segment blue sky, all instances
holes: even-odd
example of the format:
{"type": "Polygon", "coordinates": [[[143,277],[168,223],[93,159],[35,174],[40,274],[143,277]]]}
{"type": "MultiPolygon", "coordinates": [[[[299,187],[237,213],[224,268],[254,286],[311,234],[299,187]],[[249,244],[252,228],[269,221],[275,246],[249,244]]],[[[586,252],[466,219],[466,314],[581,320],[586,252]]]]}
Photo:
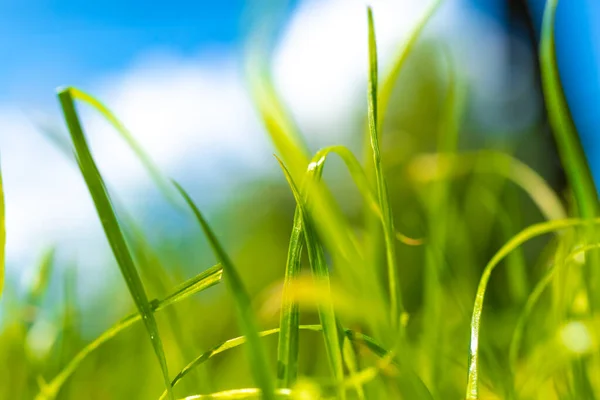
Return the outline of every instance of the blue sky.
{"type": "Polygon", "coordinates": [[[242,34],[242,21],[245,10],[244,2],[240,0],[208,1],[152,2],[151,7],[147,1],[96,1],[0,0],[0,52],[3,60],[0,64],[0,100],[23,101],[38,101],[46,96],[51,97],[55,87],[66,84],[83,85],[92,77],[124,69],[140,54],[150,49],[167,48],[171,51],[184,55],[214,46],[235,46],[242,34]]]}

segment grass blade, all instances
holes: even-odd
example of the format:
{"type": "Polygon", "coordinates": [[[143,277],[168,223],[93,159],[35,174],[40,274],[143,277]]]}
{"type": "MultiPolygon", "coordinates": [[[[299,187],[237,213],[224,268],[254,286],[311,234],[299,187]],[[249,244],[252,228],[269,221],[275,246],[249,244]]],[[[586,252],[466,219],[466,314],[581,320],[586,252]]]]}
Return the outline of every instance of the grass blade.
{"type": "Polygon", "coordinates": [[[378,130],[382,129],[384,121],[395,85],[407,59],[426,26],[442,3],[442,0],[434,0],[430,6],[414,28],[406,41],[399,50],[397,55],[393,61],[392,66],[382,82],[381,89],[379,96],[379,109],[378,130]]]}
{"type": "MultiPolygon", "coordinates": [[[[134,302],[141,315],[161,369],[165,383],[169,389],[169,378],[167,364],[158,328],[150,304],[121,229],[103,180],[88,147],[76,110],[71,90],[69,88],[59,91],[58,95],[66,122],[72,139],[77,159],[80,169],[92,198],[106,236],[134,302]]],[[[171,392],[169,397],[173,398],[171,392]]]]}
{"type": "Polygon", "coordinates": [[[378,80],[376,43],[372,11],[369,6],[368,11],[369,41],[369,67],[368,90],[368,113],[370,140],[375,171],[377,187],[378,200],[383,216],[383,227],[386,251],[387,271],[387,276],[389,288],[390,304],[390,321],[393,327],[397,327],[399,323],[400,315],[404,310],[400,288],[398,282],[396,259],[395,240],[395,231],[391,208],[389,204],[389,196],[386,182],[383,173],[380,151],[378,128],[377,103],[378,80]]]}
{"type": "MultiPolygon", "coordinates": [[[[329,272],[325,260],[323,249],[317,239],[316,234],[313,229],[312,222],[306,209],[305,201],[297,188],[291,175],[281,160],[277,159],[278,160],[296,200],[300,215],[303,220],[304,228],[304,235],[308,253],[309,261],[314,278],[317,284],[321,285],[329,290],[329,272]]],[[[319,305],[319,315],[323,329],[326,350],[331,368],[334,376],[336,380],[341,381],[344,379],[344,367],[342,353],[342,342],[338,331],[339,327],[335,315],[335,311],[331,302],[319,305]]],[[[315,170],[309,170],[307,176],[308,182],[315,178],[319,179],[321,168],[316,168],[317,174],[315,177],[315,170]]],[[[341,398],[345,398],[345,393],[341,388],[339,395],[341,398]]],[[[309,198],[310,192],[305,196],[309,198]]]]}
{"type": "MultiPolygon", "coordinates": [[[[230,339],[215,346],[198,356],[184,367],[176,376],[173,380],[171,385],[174,387],[195,368],[217,355],[229,350],[240,346],[247,343],[246,336],[240,336],[235,338],[230,339]]],[[[355,343],[359,343],[364,345],[372,352],[382,359],[391,353],[374,339],[367,335],[344,328],[344,335],[350,340],[355,343]]],[[[305,331],[322,332],[324,328],[320,325],[299,325],[299,331],[305,331]]],[[[282,332],[280,328],[273,328],[273,329],[262,331],[258,333],[259,337],[265,337],[282,332]]],[[[167,395],[165,391],[161,397],[161,400],[167,395]]]]}
{"type": "Polygon", "coordinates": [[[209,241],[214,253],[221,263],[223,267],[226,277],[225,281],[229,290],[233,296],[237,307],[239,321],[242,329],[248,341],[248,354],[252,370],[256,383],[262,391],[264,399],[269,400],[273,399],[274,387],[269,371],[270,369],[262,344],[259,339],[257,325],[251,304],[251,300],[235,267],[216,237],[205,219],[193,201],[182,187],[177,182],[172,181],[192,211],[209,241]]]}
{"type": "Polygon", "coordinates": [[[542,33],[540,45],[540,59],[543,89],[546,102],[548,118],[552,126],[560,157],[568,179],[573,189],[576,202],[581,216],[585,218],[592,218],[596,215],[598,198],[597,193],[590,171],[586,162],[586,158],[579,141],[577,132],[570,115],[567,103],[562,91],[558,68],[556,62],[554,28],[558,0],[547,0],[543,20],[542,33]]]}
{"type": "Polygon", "coordinates": [[[468,371],[468,375],[466,395],[466,400],[475,400],[479,398],[478,380],[479,370],[478,356],[481,316],[482,315],[484,298],[488,283],[492,272],[499,263],[511,252],[520,245],[533,238],[541,235],[562,230],[569,228],[593,224],[595,225],[600,224],[600,218],[591,220],[577,219],[567,219],[550,221],[530,226],[516,235],[503,246],[494,256],[486,266],[481,277],[477,290],[471,321],[471,334],[469,350],[468,371]]]}
{"type": "Polygon", "coordinates": [[[105,118],[121,136],[136,155],[158,187],[168,200],[177,205],[178,203],[174,201],[175,198],[172,186],[170,186],[167,178],[163,175],[147,153],[142,148],[131,133],[109,108],[100,101],[91,95],[75,87],[70,87],[67,89],[70,93],[72,98],[85,103],[93,108],[105,118]]]}
{"type": "MultiPolygon", "coordinates": [[[[49,383],[44,386],[36,398],[36,400],[50,400],[55,398],[62,386],[85,359],[90,354],[106,342],[133,324],[140,321],[143,317],[138,313],[134,313],[122,319],[81,350],[49,383]]],[[[157,312],[190,296],[199,292],[207,289],[221,282],[223,270],[221,266],[218,264],[184,282],[174,289],[172,293],[160,300],[156,299],[150,302],[153,311],[157,312]]],[[[166,397],[167,391],[164,392],[166,397]]]]}
{"type": "Polygon", "coordinates": [[[299,332],[298,328],[299,324],[299,307],[298,303],[294,301],[290,301],[290,286],[299,276],[301,268],[301,261],[303,245],[303,224],[302,215],[298,207],[295,212],[293,225],[289,245],[285,272],[283,294],[282,298],[280,322],[281,331],[279,337],[277,353],[277,372],[278,382],[280,387],[291,387],[294,383],[297,377],[297,370],[299,345],[298,340],[299,332]]]}
{"type": "Polygon", "coordinates": [[[509,180],[521,188],[531,198],[547,220],[563,219],[567,218],[567,213],[558,195],[538,173],[526,164],[508,154],[495,151],[484,150],[457,154],[427,154],[416,157],[409,166],[409,173],[412,179],[425,182],[433,180],[438,180],[456,177],[471,173],[497,174],[509,180]]]}

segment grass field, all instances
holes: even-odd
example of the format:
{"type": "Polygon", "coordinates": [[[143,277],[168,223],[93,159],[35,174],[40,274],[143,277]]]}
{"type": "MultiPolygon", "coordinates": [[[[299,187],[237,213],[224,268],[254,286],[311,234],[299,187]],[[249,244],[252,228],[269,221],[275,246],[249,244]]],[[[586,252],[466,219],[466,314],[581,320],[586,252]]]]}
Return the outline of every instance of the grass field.
{"type": "MultiPolygon", "coordinates": [[[[235,202],[220,224],[210,223],[183,186],[165,176],[108,107],[87,93],[71,87],[58,90],[58,98],[71,140],[60,145],[73,153],[132,301],[132,311],[94,339],[85,334],[75,297],[75,275],[64,276],[64,307],[51,322],[39,317],[56,264],[53,249],[42,255],[37,275],[27,294],[17,302],[0,302],[5,317],[0,328],[0,399],[148,399],[260,398],[329,399],[594,399],[600,392],[600,358],[598,350],[600,290],[597,194],[564,99],[554,57],[553,25],[557,0],[547,1],[540,52],[541,73],[548,118],[570,190],[558,193],[539,173],[508,152],[461,148],[462,121],[469,92],[450,64],[435,107],[424,118],[431,134],[408,153],[393,135],[393,96],[403,81],[399,77],[437,3],[415,29],[386,73],[379,77],[373,16],[369,9],[369,69],[363,154],[356,155],[343,144],[311,152],[276,92],[267,68],[254,65],[249,76],[252,97],[274,147],[273,169],[279,169],[288,186],[261,185],[254,203],[235,202]],[[148,238],[148,232],[118,203],[118,194],[109,191],[90,149],[77,107],[90,107],[105,117],[137,155],[170,207],[197,224],[198,245],[213,252],[205,265],[195,265],[192,276],[180,265],[185,256],[170,258],[148,238]],[[247,223],[244,243],[233,246],[222,237],[241,222],[247,223]],[[329,164],[339,170],[334,180],[327,172],[329,164]]],[[[110,312],[116,295],[108,292],[88,320],[110,312]]],[[[11,233],[0,230],[1,243],[11,233]]]]}

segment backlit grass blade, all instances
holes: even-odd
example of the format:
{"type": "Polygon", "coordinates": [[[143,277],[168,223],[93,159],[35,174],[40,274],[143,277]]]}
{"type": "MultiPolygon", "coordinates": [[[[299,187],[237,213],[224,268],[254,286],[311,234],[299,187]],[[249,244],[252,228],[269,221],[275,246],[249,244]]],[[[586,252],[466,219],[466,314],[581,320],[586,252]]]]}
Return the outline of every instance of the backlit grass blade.
{"type": "Polygon", "coordinates": [[[304,173],[308,164],[309,158],[308,148],[277,92],[273,83],[271,73],[262,60],[263,54],[251,54],[248,63],[248,73],[252,99],[261,117],[266,130],[277,151],[289,167],[296,179],[300,178],[304,173]]]}
{"type": "MultiPolygon", "coordinates": [[[[377,195],[369,183],[366,173],[355,156],[347,147],[338,145],[326,147],[318,151],[312,158],[310,165],[322,167],[330,153],[334,153],[338,155],[344,163],[354,182],[367,205],[383,223],[383,214],[377,199],[377,195]]],[[[413,246],[422,245],[423,239],[412,238],[400,232],[395,233],[397,239],[406,245],[413,246]]]]}
{"type": "Polygon", "coordinates": [[[28,303],[32,305],[38,306],[48,286],[54,265],[54,260],[55,248],[51,247],[43,253],[39,264],[39,268],[28,291],[27,295],[28,303]]]}
{"type": "Polygon", "coordinates": [[[495,151],[483,150],[475,152],[468,152],[457,154],[426,154],[415,157],[408,168],[409,176],[416,181],[428,182],[434,180],[446,179],[463,176],[468,173],[489,174],[497,174],[509,180],[521,188],[532,200],[547,220],[562,219],[567,218],[567,213],[558,195],[538,173],[526,164],[508,154],[495,151]]]}
{"type": "Polygon", "coordinates": [[[427,24],[431,19],[443,1],[441,0],[434,0],[421,18],[399,50],[392,63],[392,65],[382,82],[381,89],[379,96],[379,110],[378,129],[381,130],[383,125],[384,119],[387,112],[394,88],[397,82],[399,76],[407,59],[427,24]]]}
{"type": "Polygon", "coordinates": [[[466,395],[466,400],[475,400],[479,398],[478,378],[479,372],[479,363],[478,356],[481,316],[483,309],[484,298],[488,283],[492,272],[499,263],[511,252],[520,245],[533,238],[541,235],[574,227],[594,224],[595,225],[600,224],[600,217],[592,220],[576,219],[567,219],[550,221],[530,226],[516,235],[503,246],[494,256],[486,266],[484,270],[477,289],[471,322],[471,334],[469,350],[468,371],[468,375],[466,395]]]}
{"type": "MultiPolygon", "coordinates": [[[[313,225],[306,208],[305,200],[300,193],[291,175],[281,160],[277,158],[295,198],[304,226],[304,236],[308,253],[309,261],[314,278],[317,284],[329,289],[329,272],[325,260],[323,249],[318,240],[313,225]]],[[[344,379],[344,370],[342,352],[342,343],[338,330],[338,326],[332,302],[328,302],[319,305],[319,315],[323,329],[326,350],[331,368],[335,379],[341,381],[344,379]]],[[[314,177],[310,170],[306,177],[310,180],[314,177]]],[[[343,390],[337,394],[343,398],[346,396],[343,390]]],[[[310,188],[307,192],[306,197],[310,198],[310,188]]],[[[320,174],[315,177],[320,179],[320,174]]]]}
{"type": "Polygon", "coordinates": [[[160,336],[154,315],[131,254],[127,245],[102,177],[90,152],[76,111],[71,89],[60,90],[58,95],[68,129],[72,139],[78,163],[82,174],[92,198],[106,236],[131,295],[143,319],[146,329],[162,371],[164,381],[168,388],[170,382],[167,364],[160,336]]]}
{"type": "Polygon", "coordinates": [[[378,80],[377,51],[372,11],[369,6],[368,11],[369,43],[369,67],[368,90],[368,114],[370,139],[377,186],[378,201],[383,215],[383,227],[386,251],[387,271],[387,278],[389,287],[390,305],[390,320],[393,327],[397,327],[400,319],[400,315],[404,310],[400,288],[398,282],[395,243],[395,232],[387,185],[383,172],[380,151],[378,128],[378,80]]]}
{"type": "Polygon", "coordinates": [[[299,333],[298,329],[299,323],[299,307],[298,303],[290,300],[290,286],[293,281],[298,278],[300,273],[303,244],[303,217],[298,207],[295,212],[291,236],[289,242],[288,253],[285,272],[284,284],[281,308],[280,323],[281,330],[278,341],[277,360],[277,372],[278,382],[280,387],[291,387],[295,381],[297,376],[298,353],[299,347],[298,339],[299,333]]]}
{"type": "MultiPolygon", "coordinates": [[[[133,324],[140,321],[143,317],[138,313],[134,313],[124,318],[107,330],[81,350],[49,383],[42,387],[40,392],[35,400],[50,400],[55,398],[62,386],[85,359],[90,354],[106,342],[133,324]]],[[[170,294],[161,300],[155,299],[150,302],[150,306],[154,312],[159,311],[166,307],[176,303],[194,294],[207,289],[221,282],[223,270],[219,263],[203,272],[177,286],[170,294]]],[[[165,398],[168,392],[165,391],[165,398]]]]}
{"type": "Polygon", "coordinates": [[[548,117],[551,124],[560,157],[568,179],[572,187],[577,205],[581,216],[585,218],[595,218],[598,206],[598,195],[588,166],[586,162],[586,157],[581,147],[576,129],[572,121],[567,103],[562,91],[559,72],[556,61],[554,29],[557,4],[559,0],[547,0],[545,8],[540,45],[540,61],[543,89],[547,110],[548,117]]]}
{"type": "MultiPolygon", "coordinates": [[[[202,394],[187,396],[181,400],[191,400],[214,399],[261,399],[266,397],[259,388],[244,388],[242,389],[234,389],[208,394],[202,394]]],[[[280,388],[282,389],[277,389],[271,394],[275,399],[288,398],[295,398],[292,389],[280,388]]]]}
{"type": "Polygon", "coordinates": [[[4,188],[1,171],[0,174],[0,299],[1,299],[4,286],[5,274],[5,254],[6,236],[5,213],[5,209],[4,188]]]}
{"type": "Polygon", "coordinates": [[[264,399],[268,400],[273,399],[274,387],[271,377],[269,364],[266,357],[264,349],[260,340],[254,314],[251,303],[251,299],[245,288],[241,279],[234,265],[216,237],[205,219],[193,201],[182,187],[177,182],[172,181],[189,206],[205,234],[215,255],[221,263],[226,277],[225,282],[235,301],[240,326],[248,341],[248,354],[253,375],[256,383],[262,391],[264,399]]]}
{"type": "MultiPolygon", "coordinates": [[[[172,382],[172,387],[174,387],[195,368],[217,355],[229,350],[240,346],[247,343],[246,336],[240,336],[221,343],[204,352],[189,363],[176,375],[172,382]]],[[[372,352],[382,359],[391,353],[374,339],[367,335],[344,328],[344,335],[353,342],[364,345],[372,352]]],[[[305,331],[322,332],[323,329],[321,325],[299,325],[299,331],[305,331]]],[[[258,334],[260,338],[280,333],[280,327],[268,330],[262,331],[258,334]]],[[[165,391],[161,397],[161,400],[167,396],[165,391]]]]}
{"type": "Polygon", "coordinates": [[[70,92],[72,98],[85,103],[93,108],[105,118],[121,136],[132,150],[148,172],[166,198],[174,202],[173,190],[169,183],[168,179],[163,175],[147,153],[142,148],[131,133],[109,108],[96,98],[89,94],[75,87],[70,87],[66,89],[70,92]]]}

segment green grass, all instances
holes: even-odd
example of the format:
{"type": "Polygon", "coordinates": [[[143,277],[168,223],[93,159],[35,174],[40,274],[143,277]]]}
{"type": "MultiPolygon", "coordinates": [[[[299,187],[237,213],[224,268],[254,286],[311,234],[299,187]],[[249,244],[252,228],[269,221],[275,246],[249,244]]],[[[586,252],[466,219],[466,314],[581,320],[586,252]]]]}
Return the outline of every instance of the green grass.
{"type": "Polygon", "coordinates": [[[276,152],[273,169],[279,164],[284,177],[275,182],[249,184],[255,198],[241,198],[226,204],[220,214],[204,215],[183,187],[166,177],[111,110],[94,97],[74,87],[60,90],[59,98],[70,140],[53,130],[44,130],[47,137],[78,165],[115,260],[105,268],[119,268],[135,310],[109,325],[104,317],[122,309],[115,292],[104,292],[91,309],[80,308],[75,293],[88,291],[68,266],[60,265],[60,247],[45,250],[24,296],[16,295],[4,281],[4,193],[0,184],[0,290],[4,322],[0,327],[0,376],[9,376],[0,385],[0,398],[69,399],[73,398],[298,399],[588,399],[600,397],[599,319],[596,304],[598,239],[597,196],[562,92],[553,49],[554,1],[548,1],[540,56],[548,116],[572,192],[559,193],[546,181],[547,171],[534,169],[509,151],[475,150],[463,143],[463,118],[469,103],[469,91],[446,48],[436,48],[440,63],[427,62],[416,75],[403,77],[404,66],[418,62],[417,40],[442,1],[434,1],[397,53],[380,86],[374,20],[370,8],[366,14],[369,57],[364,116],[368,140],[360,151],[369,156],[362,164],[347,144],[332,145],[313,151],[277,92],[264,58],[250,57],[248,76],[251,95],[276,152]],[[74,102],[87,105],[104,117],[132,150],[168,204],[200,226],[203,238],[173,239],[158,231],[158,242],[118,200],[118,193],[109,192],[93,157],[74,102]],[[444,77],[420,95],[436,106],[396,121],[394,97],[421,74],[444,77]],[[106,329],[93,336],[84,327],[92,321],[106,329]],[[406,127],[413,142],[398,140],[406,127]],[[200,260],[189,256],[199,249],[206,250],[200,260]]]}

